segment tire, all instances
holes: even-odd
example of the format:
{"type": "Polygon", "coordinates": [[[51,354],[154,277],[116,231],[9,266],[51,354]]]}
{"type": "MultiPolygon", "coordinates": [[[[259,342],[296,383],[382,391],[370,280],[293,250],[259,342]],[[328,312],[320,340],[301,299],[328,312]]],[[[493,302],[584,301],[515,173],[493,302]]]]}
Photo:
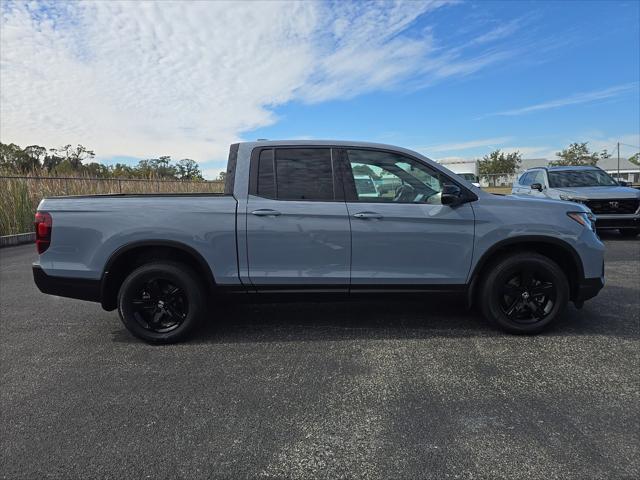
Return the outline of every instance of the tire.
{"type": "Polygon", "coordinates": [[[544,256],[533,252],[524,252],[503,257],[494,263],[484,276],[480,290],[479,288],[481,310],[486,319],[509,333],[520,334],[532,334],[539,333],[557,320],[562,314],[569,300],[569,285],[565,274],[555,262],[544,256]]]}
{"type": "Polygon", "coordinates": [[[158,344],[174,343],[185,339],[201,321],[206,312],[206,298],[205,289],[195,271],[186,265],[172,262],[154,262],[139,267],[127,276],[120,288],[117,301],[120,319],[128,330],[135,336],[149,343],[158,344]]]}
{"type": "Polygon", "coordinates": [[[619,231],[620,235],[626,238],[633,238],[640,234],[640,229],[635,229],[631,228],[633,229],[619,229],[619,231]]]}

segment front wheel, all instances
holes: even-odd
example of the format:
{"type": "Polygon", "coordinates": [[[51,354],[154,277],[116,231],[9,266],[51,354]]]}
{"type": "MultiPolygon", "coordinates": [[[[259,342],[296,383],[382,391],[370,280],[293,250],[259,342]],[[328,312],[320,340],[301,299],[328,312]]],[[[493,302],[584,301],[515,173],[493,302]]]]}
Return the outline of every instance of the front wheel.
{"type": "Polygon", "coordinates": [[[481,306],[484,317],[508,332],[518,334],[531,334],[540,332],[556,320],[563,313],[569,298],[569,286],[566,276],[557,264],[545,256],[531,252],[525,252],[504,257],[496,263],[484,277],[481,292],[481,306]]]}
{"type": "Polygon", "coordinates": [[[206,312],[206,304],[205,291],[196,273],[189,267],[183,264],[167,262],[155,262],[141,266],[128,275],[121,287],[118,296],[118,312],[123,323],[133,335],[149,343],[172,343],[184,339],[200,321],[206,312]]]}

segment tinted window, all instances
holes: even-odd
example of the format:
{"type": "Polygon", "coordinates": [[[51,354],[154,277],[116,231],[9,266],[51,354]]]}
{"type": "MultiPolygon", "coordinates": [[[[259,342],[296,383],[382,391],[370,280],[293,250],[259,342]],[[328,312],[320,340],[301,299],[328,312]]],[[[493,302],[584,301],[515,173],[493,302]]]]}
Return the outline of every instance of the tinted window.
{"type": "Polygon", "coordinates": [[[275,198],[275,180],[274,173],[273,150],[269,149],[270,150],[262,150],[260,154],[258,165],[257,195],[266,198],[275,198]]]}
{"type": "Polygon", "coordinates": [[[227,169],[225,177],[225,181],[224,192],[227,195],[233,195],[237,159],[239,144],[231,144],[228,160],[227,169]]]}
{"type": "Polygon", "coordinates": [[[441,180],[439,174],[425,165],[410,158],[389,152],[353,149],[347,150],[348,158],[353,177],[358,201],[367,202],[431,203],[440,204],[441,180]]]}
{"type": "Polygon", "coordinates": [[[334,199],[331,154],[329,149],[315,149],[293,148],[291,149],[276,149],[276,172],[277,198],[284,200],[321,200],[330,201],[334,199]]]}

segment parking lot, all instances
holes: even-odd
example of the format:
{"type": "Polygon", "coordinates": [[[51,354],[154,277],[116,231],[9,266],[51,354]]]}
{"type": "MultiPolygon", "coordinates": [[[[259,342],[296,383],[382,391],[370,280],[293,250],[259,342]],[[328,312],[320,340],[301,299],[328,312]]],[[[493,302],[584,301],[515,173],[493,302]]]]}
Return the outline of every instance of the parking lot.
{"type": "Polygon", "coordinates": [[[0,249],[0,379],[0,478],[523,478],[637,478],[640,474],[640,441],[639,408],[640,240],[623,240],[612,234],[605,236],[607,285],[582,311],[569,306],[565,321],[539,337],[509,336],[487,326],[477,314],[465,311],[456,301],[430,297],[419,303],[366,303],[227,306],[211,313],[215,320],[187,344],[151,347],[130,337],[114,312],[104,312],[99,305],[40,294],[32,282],[30,264],[36,256],[32,245],[0,249]]]}

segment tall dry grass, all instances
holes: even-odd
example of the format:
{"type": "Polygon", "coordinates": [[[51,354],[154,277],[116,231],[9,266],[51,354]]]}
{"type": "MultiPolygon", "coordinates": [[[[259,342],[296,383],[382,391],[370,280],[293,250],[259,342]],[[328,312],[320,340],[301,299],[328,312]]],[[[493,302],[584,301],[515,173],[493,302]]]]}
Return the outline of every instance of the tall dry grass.
{"type": "Polygon", "coordinates": [[[99,179],[79,176],[71,177],[23,176],[25,177],[5,176],[0,178],[0,235],[6,235],[33,231],[33,219],[37,206],[42,198],[49,196],[117,193],[219,193],[223,191],[224,185],[222,181],[194,181],[141,179],[99,179]]]}

